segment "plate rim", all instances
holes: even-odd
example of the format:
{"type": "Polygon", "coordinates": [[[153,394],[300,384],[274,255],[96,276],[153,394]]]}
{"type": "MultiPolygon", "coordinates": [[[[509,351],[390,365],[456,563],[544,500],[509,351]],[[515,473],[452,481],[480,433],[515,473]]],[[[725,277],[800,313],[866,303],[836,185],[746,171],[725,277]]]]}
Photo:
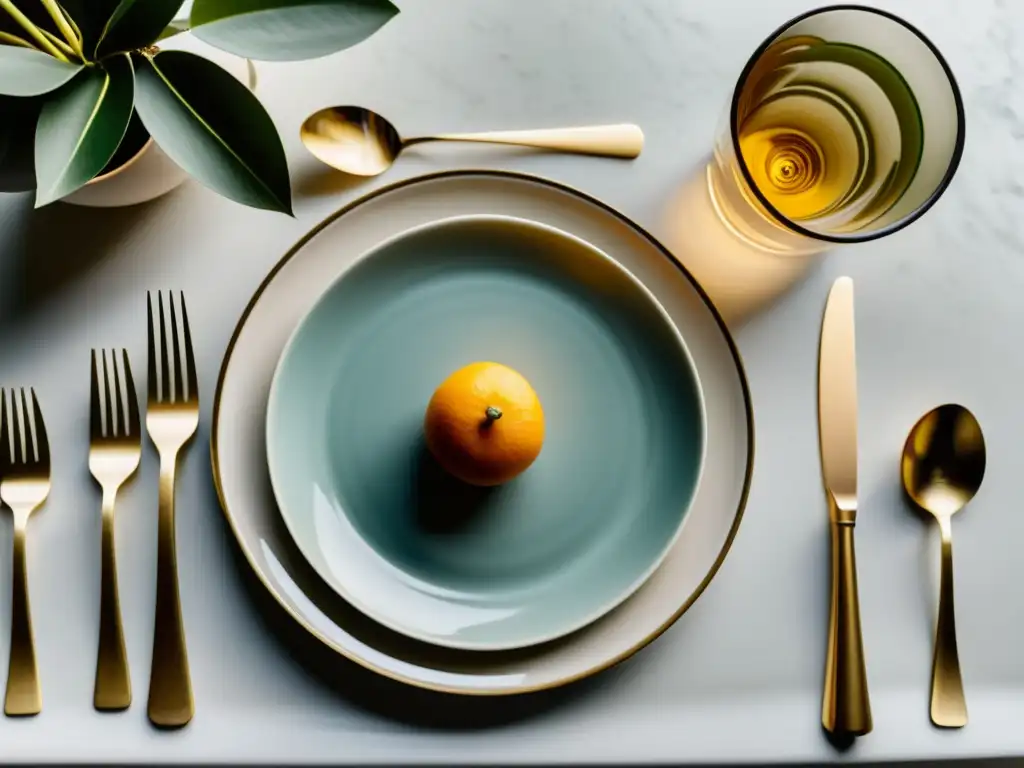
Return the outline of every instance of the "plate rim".
{"type": "Polygon", "coordinates": [[[447,648],[472,652],[496,652],[531,648],[566,637],[594,623],[627,601],[645,585],[663,563],[680,537],[697,496],[697,489],[706,467],[707,451],[707,407],[703,384],[685,336],[656,295],[626,266],[594,244],[559,227],[514,215],[475,213],[449,216],[406,228],[361,253],[329,283],[291,332],[274,367],[264,416],[265,432],[264,447],[272,491],[285,527],[296,546],[307,562],[326,584],[341,598],[373,620],[390,629],[418,641],[447,648]],[[335,290],[355,269],[383,251],[408,238],[456,225],[494,222],[546,233],[570,242],[608,264],[634,288],[667,328],[695,386],[699,416],[700,446],[696,469],[696,482],[690,489],[682,504],[678,522],[658,552],[636,577],[611,597],[600,602],[598,607],[553,632],[514,642],[455,642],[421,631],[415,631],[354,597],[337,578],[322,572],[317,563],[320,558],[310,558],[304,538],[297,535],[291,515],[286,511],[274,470],[273,447],[280,432],[271,426],[275,397],[278,393],[284,363],[310,318],[331,291],[335,290]]]}
{"type": "Polygon", "coordinates": [[[328,648],[365,669],[400,683],[423,689],[471,697],[496,697],[550,690],[584,679],[611,668],[638,653],[667,631],[704,593],[730,552],[746,510],[752,485],[756,445],[755,426],[751,390],[742,357],[734,338],[719,310],[699,281],[663,244],[646,229],[599,198],[565,183],[534,174],[500,169],[455,169],[410,176],[372,190],[341,206],[314,225],[274,264],[251,296],[237,322],[224,353],[218,375],[211,418],[210,455],[213,480],[220,506],[235,542],[253,573],[282,610],[304,630],[328,648]],[[524,181],[568,194],[589,203],[636,233],[649,243],[690,283],[709,311],[721,332],[735,364],[743,397],[747,432],[747,457],[740,499],[726,538],[711,567],[700,582],[674,613],[642,639],[618,654],[577,673],[544,683],[526,686],[514,690],[485,688],[466,689],[443,685],[432,685],[381,667],[352,654],[334,643],[288,606],[279,593],[260,572],[249,550],[242,543],[220,481],[219,441],[220,437],[219,417],[226,374],[239,337],[260,298],[282,269],[311,241],[325,229],[350,211],[388,193],[419,184],[444,179],[474,176],[524,181]]]}

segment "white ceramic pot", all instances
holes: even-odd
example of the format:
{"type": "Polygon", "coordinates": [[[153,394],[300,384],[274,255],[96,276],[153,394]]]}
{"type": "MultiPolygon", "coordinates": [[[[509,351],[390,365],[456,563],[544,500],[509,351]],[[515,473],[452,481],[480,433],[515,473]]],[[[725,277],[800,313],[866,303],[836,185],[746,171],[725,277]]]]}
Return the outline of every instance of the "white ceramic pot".
{"type": "MultiPolygon", "coordinates": [[[[64,198],[64,202],[87,207],[118,207],[134,205],[151,200],[172,191],[188,179],[188,174],[169,158],[151,137],[136,155],[117,168],[93,179],[84,186],[64,198]]],[[[186,33],[170,39],[160,46],[166,49],[187,50],[203,56],[218,64],[254,91],[256,84],[256,72],[250,61],[224,52],[202,43],[186,33]]]]}

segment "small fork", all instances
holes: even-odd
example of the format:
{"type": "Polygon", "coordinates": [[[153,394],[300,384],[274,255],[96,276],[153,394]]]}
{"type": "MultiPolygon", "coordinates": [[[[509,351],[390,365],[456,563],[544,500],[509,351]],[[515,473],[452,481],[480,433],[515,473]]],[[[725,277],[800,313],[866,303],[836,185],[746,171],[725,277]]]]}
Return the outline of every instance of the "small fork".
{"type": "Polygon", "coordinates": [[[147,293],[148,337],[148,403],[146,421],[148,433],[160,456],[156,613],[148,708],[149,719],[156,725],[164,727],[182,727],[190,721],[194,712],[194,706],[179,595],[176,559],[174,501],[175,477],[179,452],[195,434],[199,421],[198,379],[183,293],[180,298],[184,359],[179,341],[179,328],[173,293],[168,296],[170,312],[170,340],[168,336],[162,293],[157,293],[159,326],[155,323],[152,296],[147,293]]]}
{"type": "Polygon", "coordinates": [[[12,716],[36,715],[41,711],[42,703],[35,652],[29,601],[25,539],[28,519],[45,501],[50,492],[50,454],[46,430],[35,392],[31,390],[31,410],[24,389],[20,390],[21,408],[12,388],[9,402],[4,391],[0,390],[0,500],[12,510],[14,519],[14,552],[10,659],[5,700],[5,715],[12,716]]]}
{"type": "Polygon", "coordinates": [[[100,350],[100,362],[93,349],[91,371],[90,440],[89,469],[102,489],[101,586],[99,642],[94,690],[94,708],[103,711],[127,709],[131,702],[131,685],[120,612],[114,536],[114,507],[119,488],[135,474],[141,458],[141,432],[138,400],[127,351],[121,350],[123,375],[127,393],[126,398],[122,396],[117,354],[111,349],[109,356],[113,374],[108,368],[106,352],[100,350]]]}

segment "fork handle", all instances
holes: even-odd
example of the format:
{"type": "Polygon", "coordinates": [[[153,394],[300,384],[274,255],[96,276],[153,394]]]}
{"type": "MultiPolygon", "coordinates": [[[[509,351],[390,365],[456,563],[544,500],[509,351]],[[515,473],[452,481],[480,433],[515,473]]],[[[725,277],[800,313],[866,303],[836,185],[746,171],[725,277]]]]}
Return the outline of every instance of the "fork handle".
{"type": "Polygon", "coordinates": [[[178,586],[175,538],[175,479],[178,453],[174,452],[161,452],[160,460],[156,609],[151,674],[148,704],[148,716],[154,724],[163,727],[182,727],[190,721],[194,713],[194,707],[178,586]]]}
{"type": "Polygon", "coordinates": [[[94,694],[94,708],[103,711],[115,711],[127,709],[131,702],[131,691],[130,676],[122,627],[116,566],[116,554],[114,536],[114,510],[117,488],[104,488],[102,506],[100,627],[94,694]]]}
{"type": "Polygon", "coordinates": [[[26,550],[26,532],[27,514],[19,514],[16,510],[14,532],[12,613],[10,659],[5,702],[5,714],[9,716],[25,716],[38,714],[43,708],[37,668],[28,592],[26,550]]]}

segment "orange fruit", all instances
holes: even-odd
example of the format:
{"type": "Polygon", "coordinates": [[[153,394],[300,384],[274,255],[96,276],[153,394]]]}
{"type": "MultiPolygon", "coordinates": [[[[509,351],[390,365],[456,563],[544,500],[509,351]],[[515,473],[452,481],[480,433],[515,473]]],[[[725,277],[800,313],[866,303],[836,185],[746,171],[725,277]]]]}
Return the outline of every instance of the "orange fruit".
{"type": "Polygon", "coordinates": [[[454,372],[435,391],[426,410],[424,425],[427,446],[441,467],[464,482],[478,486],[495,486],[509,481],[527,469],[541,452],[545,431],[544,415],[538,396],[527,380],[512,368],[493,362],[476,362],[454,372]]]}

